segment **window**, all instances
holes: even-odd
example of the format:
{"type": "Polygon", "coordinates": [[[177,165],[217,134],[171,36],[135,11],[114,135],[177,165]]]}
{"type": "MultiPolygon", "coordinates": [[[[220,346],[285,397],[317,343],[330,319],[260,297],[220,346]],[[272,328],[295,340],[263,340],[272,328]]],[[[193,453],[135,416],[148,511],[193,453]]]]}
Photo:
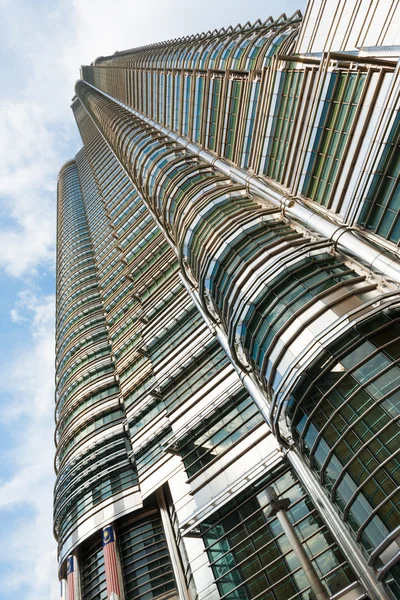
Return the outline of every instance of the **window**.
{"type": "Polygon", "coordinates": [[[124,583],[125,600],[135,600],[142,597],[148,600],[161,596],[176,589],[172,566],[159,513],[154,511],[154,513],[135,521],[123,521],[118,532],[118,538],[124,583]]]}
{"type": "Polygon", "coordinates": [[[227,451],[232,445],[242,438],[258,424],[264,421],[256,405],[244,390],[226,400],[223,406],[216,409],[211,416],[203,420],[193,428],[183,437],[178,440],[178,445],[188,476],[193,476],[215,458],[227,451]]]}
{"type": "Polygon", "coordinates": [[[313,200],[328,208],[331,206],[331,201],[337,178],[340,174],[340,166],[349,137],[353,130],[358,105],[363,91],[366,75],[362,73],[346,72],[334,72],[332,76],[332,84],[327,99],[329,108],[322,113],[319,136],[317,136],[310,165],[311,171],[307,176],[302,192],[313,200]]]}
{"type": "Polygon", "coordinates": [[[400,134],[400,112],[396,117],[388,138],[384,146],[383,152],[366,197],[365,204],[359,222],[361,225],[383,237],[398,244],[400,237],[400,223],[399,219],[400,211],[400,185],[399,181],[400,165],[400,150],[398,142],[400,134]]]}

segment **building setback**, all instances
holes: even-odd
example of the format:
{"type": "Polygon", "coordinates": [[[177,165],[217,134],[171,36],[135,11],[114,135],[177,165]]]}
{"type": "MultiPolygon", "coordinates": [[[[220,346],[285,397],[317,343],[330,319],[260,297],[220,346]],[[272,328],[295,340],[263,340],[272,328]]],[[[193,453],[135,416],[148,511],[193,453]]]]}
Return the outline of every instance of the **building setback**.
{"type": "Polygon", "coordinates": [[[400,350],[400,263],[399,108],[400,4],[385,0],[310,0],[303,19],[301,12],[116,53],[82,68],[72,107],[84,146],[60,171],[58,185],[56,437],[54,527],[59,546],[60,597],[64,600],[362,600],[400,599],[400,471],[399,464],[400,350]]]}

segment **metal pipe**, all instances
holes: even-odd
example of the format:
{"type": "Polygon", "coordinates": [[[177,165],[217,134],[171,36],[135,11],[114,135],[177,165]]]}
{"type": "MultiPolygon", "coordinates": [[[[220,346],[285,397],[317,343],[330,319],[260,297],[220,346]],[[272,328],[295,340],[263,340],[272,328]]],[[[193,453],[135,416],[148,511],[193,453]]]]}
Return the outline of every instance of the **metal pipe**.
{"type": "Polygon", "coordinates": [[[276,515],[294,553],[299,561],[303,571],[316,597],[316,600],[330,600],[324,588],[312,563],[303,546],[299,540],[294,528],[287,515],[286,511],[291,502],[287,498],[287,505],[283,506],[285,500],[276,500],[272,494],[273,490],[267,487],[266,493],[270,500],[271,516],[276,515]]]}
{"type": "Polygon", "coordinates": [[[328,597],[308,556],[305,551],[303,546],[299,541],[295,531],[287,516],[286,512],[280,509],[277,513],[277,517],[294,552],[298,559],[317,600],[328,600],[328,597]]]}

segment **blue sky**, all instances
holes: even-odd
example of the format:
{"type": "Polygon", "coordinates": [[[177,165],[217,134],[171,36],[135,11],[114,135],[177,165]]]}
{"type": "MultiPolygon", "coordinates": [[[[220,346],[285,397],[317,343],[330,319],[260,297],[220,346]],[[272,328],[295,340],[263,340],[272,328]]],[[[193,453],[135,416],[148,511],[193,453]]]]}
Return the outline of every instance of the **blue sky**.
{"type": "Polygon", "coordinates": [[[278,3],[271,0],[203,0],[197,3],[184,0],[96,0],[43,1],[35,0],[0,0],[0,527],[0,600],[54,600],[58,598],[56,547],[52,534],[52,523],[54,377],[54,322],[56,181],[59,167],[79,150],[80,142],[69,106],[80,65],[89,63],[100,55],[110,54],[114,51],[207,30],[272,16],[277,17],[284,11],[290,16],[298,8],[304,10],[305,0],[282,0],[278,3]]]}

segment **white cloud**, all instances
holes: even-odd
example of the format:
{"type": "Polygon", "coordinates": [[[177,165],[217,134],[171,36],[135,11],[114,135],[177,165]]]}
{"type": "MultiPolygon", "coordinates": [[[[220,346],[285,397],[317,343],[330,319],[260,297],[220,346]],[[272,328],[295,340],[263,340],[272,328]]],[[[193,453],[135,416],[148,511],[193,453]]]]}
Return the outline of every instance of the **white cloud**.
{"type": "Polygon", "coordinates": [[[13,464],[13,473],[0,483],[0,515],[6,524],[8,512],[18,510],[18,518],[14,517],[12,529],[3,531],[1,543],[3,547],[2,558],[5,562],[6,576],[3,580],[2,588],[5,593],[16,594],[11,597],[22,597],[19,591],[26,586],[28,591],[24,593],[25,600],[41,600],[55,598],[57,592],[56,547],[52,534],[52,491],[54,479],[53,461],[54,449],[52,430],[54,426],[53,416],[54,404],[53,374],[54,358],[54,296],[37,297],[32,291],[26,290],[21,293],[12,311],[11,320],[23,326],[27,341],[22,348],[15,348],[9,361],[2,366],[1,373],[3,403],[1,407],[0,416],[2,424],[12,431],[13,447],[3,451],[3,461],[13,464]]]}
{"type": "Polygon", "coordinates": [[[2,200],[0,242],[0,267],[5,268],[7,272],[15,276],[20,276],[35,269],[40,264],[53,264],[55,235],[54,227],[55,219],[55,171],[59,158],[53,134],[46,126],[41,109],[38,106],[9,102],[0,104],[0,138],[2,142],[0,149],[0,196],[2,200]]]}

